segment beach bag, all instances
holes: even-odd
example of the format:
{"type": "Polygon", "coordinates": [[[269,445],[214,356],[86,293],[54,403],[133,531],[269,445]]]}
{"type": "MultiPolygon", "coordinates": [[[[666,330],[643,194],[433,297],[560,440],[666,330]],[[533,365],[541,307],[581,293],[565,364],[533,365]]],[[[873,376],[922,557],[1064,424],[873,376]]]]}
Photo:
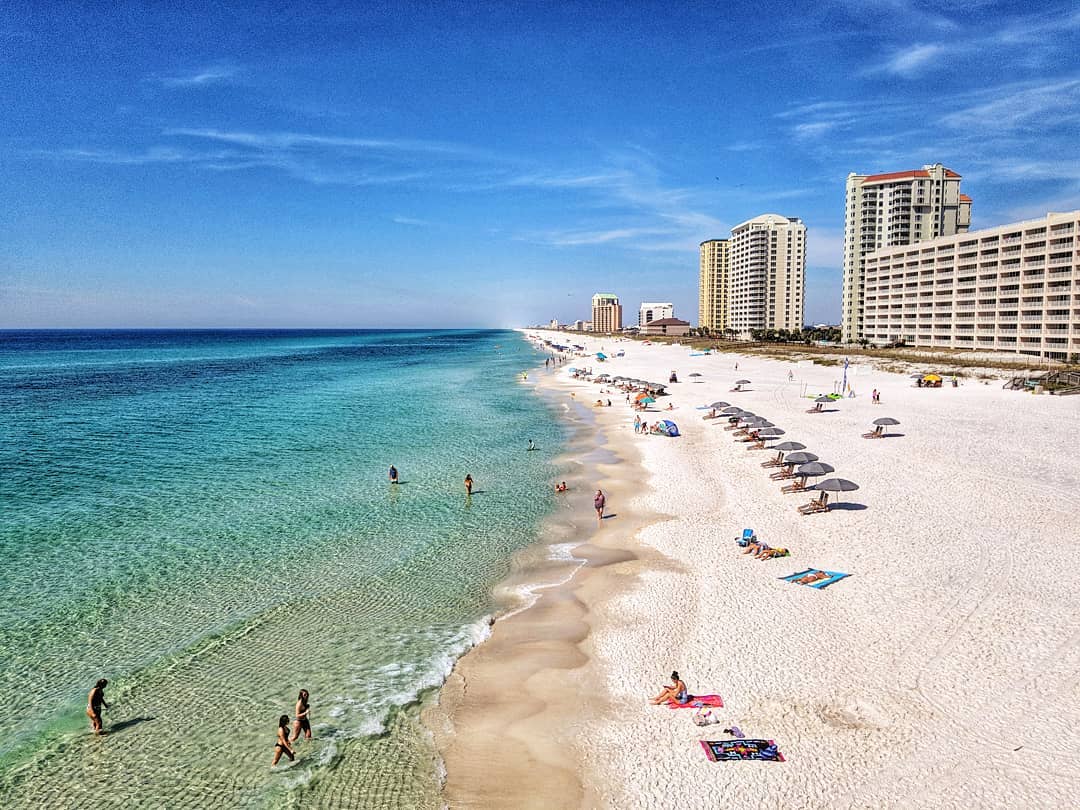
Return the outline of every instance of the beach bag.
{"type": "Polygon", "coordinates": [[[698,726],[704,726],[721,723],[721,718],[710,708],[701,708],[696,711],[692,717],[694,723],[698,726]]]}

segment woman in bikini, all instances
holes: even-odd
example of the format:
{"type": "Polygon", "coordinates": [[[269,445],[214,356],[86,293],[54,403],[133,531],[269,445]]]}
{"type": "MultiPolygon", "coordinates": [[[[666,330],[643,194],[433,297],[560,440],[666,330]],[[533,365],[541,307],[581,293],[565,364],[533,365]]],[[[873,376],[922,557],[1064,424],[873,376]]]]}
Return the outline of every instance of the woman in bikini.
{"type": "Polygon", "coordinates": [[[295,718],[293,730],[290,742],[295,742],[299,737],[302,730],[305,735],[305,739],[312,739],[312,734],[309,716],[309,692],[305,689],[300,689],[295,708],[295,718]]]}
{"type": "Polygon", "coordinates": [[[677,671],[673,671],[671,674],[673,685],[665,688],[655,697],[650,701],[654,705],[673,701],[679,704],[685,704],[689,702],[690,698],[685,683],[681,680],[677,671]]]}
{"type": "Polygon", "coordinates": [[[277,765],[283,752],[288,757],[289,761],[294,761],[295,755],[289,744],[289,715],[280,715],[272,766],[272,767],[277,765]]]}
{"type": "Polygon", "coordinates": [[[86,713],[91,721],[93,733],[97,735],[103,734],[103,728],[101,712],[102,707],[109,708],[109,704],[104,700],[104,689],[107,685],[108,681],[105,679],[99,679],[91,690],[88,695],[88,702],[86,713]]]}

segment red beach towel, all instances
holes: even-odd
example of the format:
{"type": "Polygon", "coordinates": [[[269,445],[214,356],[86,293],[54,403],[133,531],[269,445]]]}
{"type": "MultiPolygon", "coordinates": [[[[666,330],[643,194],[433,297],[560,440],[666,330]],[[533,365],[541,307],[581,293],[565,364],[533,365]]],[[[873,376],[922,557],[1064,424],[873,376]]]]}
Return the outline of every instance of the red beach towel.
{"type": "Polygon", "coordinates": [[[673,700],[669,700],[667,704],[671,709],[698,708],[707,707],[724,707],[722,696],[713,694],[715,695],[691,695],[687,703],[681,704],[673,700]]]}

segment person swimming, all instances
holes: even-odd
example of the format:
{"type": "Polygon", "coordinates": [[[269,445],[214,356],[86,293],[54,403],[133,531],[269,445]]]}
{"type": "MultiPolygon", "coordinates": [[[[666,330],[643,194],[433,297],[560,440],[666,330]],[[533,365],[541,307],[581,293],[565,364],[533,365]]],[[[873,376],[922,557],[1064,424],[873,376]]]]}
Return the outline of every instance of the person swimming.
{"type": "Polygon", "coordinates": [[[467,495],[471,495],[473,488],[473,479],[471,474],[466,474],[464,481],[464,485],[466,490],[467,495]]]}

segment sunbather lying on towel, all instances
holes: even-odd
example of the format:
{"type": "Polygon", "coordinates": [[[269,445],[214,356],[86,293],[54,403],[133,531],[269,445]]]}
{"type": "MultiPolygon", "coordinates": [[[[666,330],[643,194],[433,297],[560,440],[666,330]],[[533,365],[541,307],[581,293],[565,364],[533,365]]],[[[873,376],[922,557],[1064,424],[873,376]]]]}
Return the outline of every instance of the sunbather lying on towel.
{"type": "Polygon", "coordinates": [[[757,558],[763,560],[775,557],[784,557],[789,556],[790,552],[785,548],[768,548],[755,555],[757,558]]]}
{"type": "Polygon", "coordinates": [[[685,683],[681,680],[677,671],[671,673],[672,686],[666,687],[655,697],[651,701],[652,704],[657,705],[671,701],[681,704],[687,704],[691,699],[686,687],[685,683]]]}
{"type": "Polygon", "coordinates": [[[809,585],[824,579],[828,579],[831,575],[827,572],[818,570],[794,580],[795,584],[800,584],[809,585]]]}

